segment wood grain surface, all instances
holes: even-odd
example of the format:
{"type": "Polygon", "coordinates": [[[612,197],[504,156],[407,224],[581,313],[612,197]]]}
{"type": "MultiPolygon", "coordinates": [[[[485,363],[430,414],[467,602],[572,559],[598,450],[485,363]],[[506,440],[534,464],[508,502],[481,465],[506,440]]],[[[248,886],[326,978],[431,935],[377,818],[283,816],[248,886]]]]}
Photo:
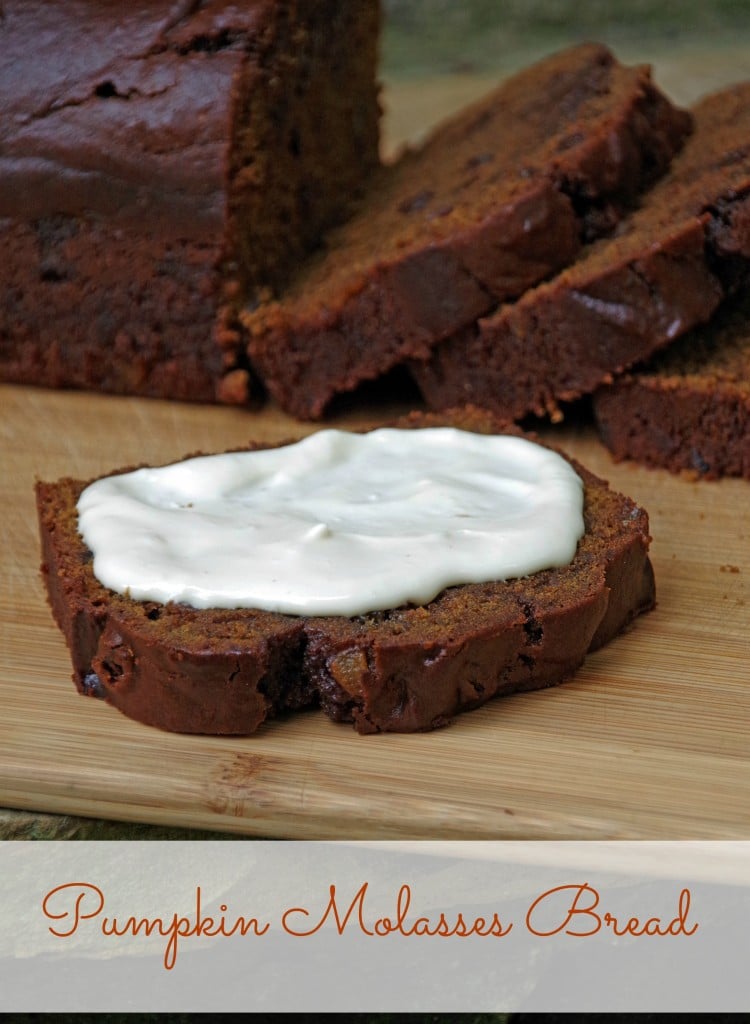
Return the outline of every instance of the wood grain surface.
{"type": "MultiPolygon", "coordinates": [[[[315,710],[271,723],[253,737],[225,739],[171,735],[131,722],[112,708],[74,692],[66,647],[50,616],[38,570],[39,550],[33,499],[33,479],[72,475],[87,478],[134,461],[161,462],[198,449],[213,452],[245,441],[299,437],[306,429],[273,409],[256,415],[245,411],[9,387],[0,389],[3,412],[2,466],[4,539],[0,580],[2,679],[0,687],[0,805],[295,838],[617,838],[748,837],[750,833],[750,676],[750,484],[741,481],[695,482],[628,465],[615,466],[588,429],[567,427],[553,433],[563,447],[650,512],[659,607],[589,660],[573,680],[558,688],[496,701],[433,734],[361,737],[315,710]]],[[[399,410],[379,408],[339,418],[338,426],[370,426],[399,410]]]]}
{"type": "MultiPolygon", "coordinates": [[[[270,723],[252,738],[179,737],[136,724],[98,701],[78,696],[73,687],[67,650],[47,607],[39,570],[39,548],[33,496],[34,478],[89,477],[134,462],[165,462],[196,450],[217,451],[247,441],[295,438],[312,429],[273,410],[249,411],[0,386],[2,540],[0,572],[0,806],[169,825],[185,825],[267,837],[322,838],[750,838],[750,483],[733,480],[707,484],[612,461],[588,428],[564,426],[552,434],[559,444],[650,511],[659,607],[587,662],[574,679],[558,688],[499,700],[432,734],[361,737],[314,711],[270,723]]],[[[390,418],[399,409],[373,405],[338,417],[335,426],[373,426],[390,418]]],[[[410,121],[391,93],[390,101],[400,113],[399,129],[387,136],[391,146],[423,127],[425,116],[410,121]]],[[[433,120],[444,104],[429,106],[433,120]]]]}

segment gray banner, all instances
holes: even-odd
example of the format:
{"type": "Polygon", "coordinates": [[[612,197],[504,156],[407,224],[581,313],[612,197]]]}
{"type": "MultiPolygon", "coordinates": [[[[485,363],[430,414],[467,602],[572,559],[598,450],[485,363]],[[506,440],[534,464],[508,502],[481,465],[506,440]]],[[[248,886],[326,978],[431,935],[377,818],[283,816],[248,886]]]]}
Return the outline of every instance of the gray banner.
{"type": "Polygon", "coordinates": [[[4,1010],[45,1012],[162,1011],[577,1011],[742,1011],[750,1005],[747,928],[750,917],[750,843],[310,843],[294,842],[106,843],[6,843],[0,846],[0,988],[4,1010]]]}

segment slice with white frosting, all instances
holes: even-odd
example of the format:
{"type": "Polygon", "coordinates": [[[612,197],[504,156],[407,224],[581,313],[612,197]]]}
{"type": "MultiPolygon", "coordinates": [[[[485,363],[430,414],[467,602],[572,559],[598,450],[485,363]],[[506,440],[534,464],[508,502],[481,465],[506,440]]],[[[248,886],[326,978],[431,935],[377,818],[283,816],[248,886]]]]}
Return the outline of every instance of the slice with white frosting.
{"type": "MultiPolygon", "coordinates": [[[[606,642],[655,601],[646,513],[570,460],[519,435],[498,437],[498,422],[469,410],[447,418],[412,416],[398,430],[350,436],[324,431],[299,445],[184,463],[166,469],[114,475],[92,485],[68,479],[37,487],[45,575],[51,607],[70,647],[78,691],[102,697],[136,720],[175,731],[220,734],[251,734],[267,717],[319,702],[334,721],[352,721],[359,732],[426,730],[500,694],[555,684],[572,675],[590,651],[606,642]],[[290,526],[282,522],[281,558],[264,563],[264,541],[243,568],[242,550],[223,555],[220,543],[188,524],[199,512],[214,517],[220,536],[233,536],[239,496],[242,516],[260,514],[247,495],[260,488],[288,506],[298,542],[286,562],[283,553],[290,526]],[[190,569],[178,564],[178,585],[167,579],[175,566],[167,558],[144,591],[137,576],[116,575],[176,548],[209,553],[190,569]],[[135,533],[125,545],[127,556],[114,570],[100,549],[121,528],[124,513],[135,533]],[[493,551],[503,551],[503,521],[492,513],[509,503],[512,563],[493,562],[493,551]],[[288,574],[283,589],[241,585],[256,564],[261,585],[280,567],[288,574]],[[318,548],[330,541],[337,547],[327,575],[318,548]],[[205,495],[207,474],[213,474],[209,500],[195,510],[196,487],[205,495]],[[372,489],[354,471],[372,465],[372,489]],[[331,535],[309,540],[320,519],[331,535]],[[531,510],[540,504],[547,519],[534,520],[531,510]],[[224,568],[212,575],[212,561],[221,556],[224,568]],[[386,488],[399,489],[399,502],[391,501],[386,488]],[[175,518],[189,526],[172,535],[175,518]],[[560,483],[558,505],[547,500],[560,483]],[[365,561],[357,566],[355,553],[364,547],[365,561]],[[294,458],[303,469],[295,485],[294,458]],[[319,484],[307,503],[300,496],[319,484]],[[532,561],[516,561],[524,549],[532,561]]],[[[279,506],[272,503],[262,513],[273,523],[279,506]]]]}

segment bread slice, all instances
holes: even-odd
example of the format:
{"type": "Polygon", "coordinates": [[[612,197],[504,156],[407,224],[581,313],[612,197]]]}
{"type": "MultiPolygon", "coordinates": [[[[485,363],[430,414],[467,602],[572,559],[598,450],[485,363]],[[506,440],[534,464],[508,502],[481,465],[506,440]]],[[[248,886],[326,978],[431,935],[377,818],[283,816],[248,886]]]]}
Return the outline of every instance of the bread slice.
{"type": "Polygon", "coordinates": [[[281,407],[301,418],[320,418],[332,398],[382,374],[409,357],[426,358],[435,344],[569,263],[585,241],[609,231],[640,190],[662,174],[690,128],[690,116],[674,107],[651,82],[647,67],[624,68],[603,45],[587,44],[561,52],[520,73],[437,129],[424,145],[375,177],[358,214],[328,238],[327,249],[301,269],[279,301],[249,311],[242,319],[250,334],[249,358],[281,407]]]}
{"type": "Polygon", "coordinates": [[[617,459],[627,458],[674,472],[686,471],[708,480],[730,475],[750,479],[750,293],[746,291],[727,303],[708,325],[685,336],[637,372],[622,375],[610,386],[601,389],[594,395],[593,406],[601,438],[617,459]]]}
{"type": "Polygon", "coordinates": [[[709,318],[750,267],[750,82],[723,90],[703,100],[694,110],[695,130],[667,174],[644,197],[640,208],[621,223],[614,237],[590,244],[569,268],[436,347],[429,360],[411,365],[427,405],[436,410],[469,401],[513,420],[530,413],[560,418],[559,403],[584,395],[709,318]]]}
{"type": "MultiPolygon", "coordinates": [[[[495,696],[557,684],[573,674],[589,652],[603,645],[654,604],[654,579],[648,556],[648,513],[576,464],[585,485],[585,532],[571,565],[510,581],[457,586],[446,589],[426,606],[407,607],[352,617],[301,617],[250,610],[199,610],[176,604],[140,603],[106,590],[93,575],[90,554],[77,530],[76,502],[85,484],[71,479],[37,485],[44,577],[52,610],[70,649],[78,692],[103,698],[135,720],[181,733],[250,734],[267,718],[319,702],[332,720],[351,722],[360,733],[427,730],[443,725],[458,713],[479,706],[495,696]]],[[[399,425],[412,428],[451,425],[481,433],[499,433],[499,423],[483,414],[466,410],[449,418],[413,415],[399,425]]]]}

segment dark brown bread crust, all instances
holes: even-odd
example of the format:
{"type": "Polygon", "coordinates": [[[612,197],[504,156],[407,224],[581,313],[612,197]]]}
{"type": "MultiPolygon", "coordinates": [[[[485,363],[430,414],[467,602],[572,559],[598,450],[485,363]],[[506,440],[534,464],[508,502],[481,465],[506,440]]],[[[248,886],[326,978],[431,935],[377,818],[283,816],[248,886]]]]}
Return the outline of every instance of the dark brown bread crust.
{"type": "Polygon", "coordinates": [[[437,410],[468,401],[515,420],[529,413],[559,417],[558,403],[586,394],[696,325],[706,322],[750,267],[750,83],[712,95],[695,108],[695,130],[666,176],[643,198],[641,207],[621,224],[613,238],[593,243],[568,269],[435,348],[429,361],[412,364],[414,375],[429,406],[437,410]]]}
{"type": "Polygon", "coordinates": [[[0,242],[10,257],[0,267],[0,378],[9,381],[198,400],[247,398],[248,373],[236,312],[239,302],[262,289],[280,287],[296,262],[318,242],[322,231],[340,220],[378,160],[377,46],[379,0],[243,0],[135,0],[126,4],[85,0],[53,4],[30,0],[4,0],[0,22],[0,242]],[[325,132],[320,131],[318,108],[326,110],[325,132]]]}
{"type": "MultiPolygon", "coordinates": [[[[284,711],[319,702],[334,721],[352,721],[359,733],[426,730],[445,724],[457,713],[479,706],[494,696],[556,684],[571,676],[590,652],[608,641],[654,603],[653,575],[647,553],[649,541],[647,513],[576,465],[584,480],[586,534],[570,567],[538,573],[527,579],[449,588],[428,605],[347,618],[304,618],[245,610],[197,611],[184,606],[138,603],[105,590],[92,575],[90,555],[77,532],[76,500],[85,484],[70,480],[37,484],[44,575],[52,610],[70,648],[76,686],[81,693],[103,697],[130,717],[165,729],[184,732],[250,734],[266,719],[284,711]]],[[[448,423],[481,432],[498,432],[498,422],[469,410],[450,418],[412,416],[405,425],[415,428],[448,423]]]]}
{"type": "Polygon", "coordinates": [[[496,91],[438,129],[420,150],[408,154],[374,180],[357,215],[329,238],[328,250],[301,270],[280,301],[249,312],[243,319],[250,333],[249,354],[269,390],[283,408],[301,418],[320,418],[333,397],[381,374],[408,357],[426,358],[436,343],[569,263],[585,241],[609,231],[640,190],[664,171],[690,128],[689,115],[675,109],[651,83],[647,68],[623,68],[603,46],[589,44],[557,54],[513,77],[496,91]]]}
{"type": "Polygon", "coordinates": [[[710,324],[687,335],[638,372],[622,375],[610,386],[599,390],[594,396],[593,405],[600,436],[617,460],[626,458],[674,472],[686,471],[708,480],[730,475],[750,479],[750,293],[744,292],[725,305],[710,324]]]}

